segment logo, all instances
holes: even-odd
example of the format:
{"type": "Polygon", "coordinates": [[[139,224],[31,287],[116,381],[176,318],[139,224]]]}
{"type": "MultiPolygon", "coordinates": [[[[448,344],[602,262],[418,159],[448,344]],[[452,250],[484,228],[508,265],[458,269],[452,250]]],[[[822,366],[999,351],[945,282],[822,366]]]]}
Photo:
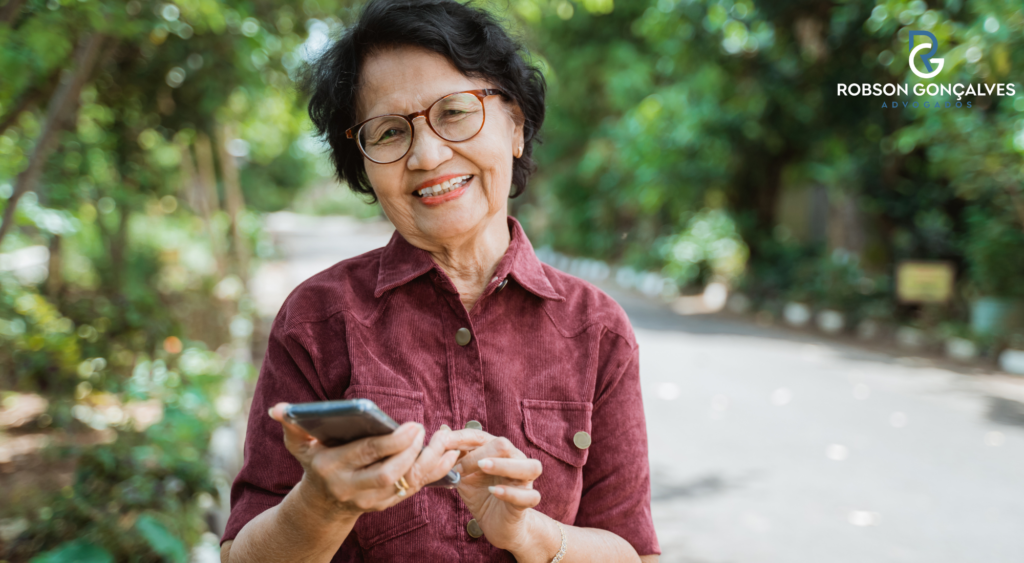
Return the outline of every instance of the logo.
{"type": "MultiPolygon", "coordinates": [[[[944,83],[919,81],[915,84],[890,82],[880,83],[851,83],[837,82],[836,97],[884,97],[880,107],[888,109],[909,109],[972,108],[983,97],[1017,97],[1017,84],[1012,82],[1002,83],[944,83]]],[[[909,47],[909,66],[914,75],[923,79],[933,78],[943,70],[944,58],[932,58],[938,52],[938,40],[932,32],[920,30],[911,30],[908,37],[909,47]]],[[[879,63],[887,67],[892,61],[891,54],[887,50],[885,58],[879,57],[879,63]]],[[[991,101],[982,105],[986,108],[991,101]]]]}
{"type": "Polygon", "coordinates": [[[909,58],[909,65],[912,72],[921,78],[931,78],[937,75],[943,69],[944,59],[940,58],[930,58],[937,53],[938,43],[935,35],[928,31],[912,30],[909,35],[909,46],[911,50],[909,58]],[[928,52],[920,55],[921,60],[928,71],[927,73],[920,71],[914,62],[922,50],[930,48],[928,52]],[[920,43],[915,47],[914,42],[914,36],[922,36],[931,42],[920,43]],[[933,71],[932,62],[937,63],[937,67],[933,71]]]}

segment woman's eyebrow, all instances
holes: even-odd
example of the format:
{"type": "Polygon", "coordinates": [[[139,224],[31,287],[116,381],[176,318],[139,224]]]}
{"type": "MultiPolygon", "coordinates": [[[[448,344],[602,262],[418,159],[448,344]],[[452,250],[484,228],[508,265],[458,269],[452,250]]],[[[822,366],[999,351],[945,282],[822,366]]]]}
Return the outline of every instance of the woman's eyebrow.
{"type": "Polygon", "coordinates": [[[368,111],[361,114],[356,120],[356,122],[360,122],[371,118],[380,116],[385,115],[406,115],[411,112],[392,111],[382,110],[377,111],[368,111]]]}
{"type": "Polygon", "coordinates": [[[413,109],[406,111],[400,110],[390,111],[368,112],[362,119],[358,119],[357,122],[383,115],[406,115],[423,110],[441,98],[450,94],[462,91],[475,89],[474,86],[456,87],[452,87],[444,90],[443,92],[428,96],[420,94],[418,99],[425,100],[410,105],[413,109]]]}
{"type": "MultiPolygon", "coordinates": [[[[431,102],[427,102],[424,104],[413,103],[407,107],[414,108],[407,111],[400,109],[383,110],[378,113],[374,113],[368,114],[368,117],[372,117],[380,115],[406,115],[426,108],[431,102]]],[[[435,101],[438,98],[434,98],[435,101]]],[[[389,106],[385,106],[386,109],[389,106]]]]}

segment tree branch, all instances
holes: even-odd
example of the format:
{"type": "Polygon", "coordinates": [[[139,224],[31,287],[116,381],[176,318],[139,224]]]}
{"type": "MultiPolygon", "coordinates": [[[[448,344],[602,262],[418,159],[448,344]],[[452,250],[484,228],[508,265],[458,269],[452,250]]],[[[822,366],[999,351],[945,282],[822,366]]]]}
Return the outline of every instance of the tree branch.
{"type": "Polygon", "coordinates": [[[50,97],[59,83],[60,72],[58,71],[51,74],[44,83],[36,85],[28,89],[23,93],[10,111],[0,121],[0,135],[3,135],[9,127],[16,122],[21,113],[34,106],[41,97],[50,97]]]}
{"type": "Polygon", "coordinates": [[[20,199],[25,193],[34,189],[43,172],[43,166],[47,159],[57,147],[58,134],[66,125],[66,117],[77,104],[82,89],[91,74],[99,55],[105,37],[99,33],[94,33],[81,41],[76,49],[76,62],[74,71],[56,90],[48,103],[46,119],[41,133],[29,161],[28,167],[17,177],[12,194],[7,202],[0,225],[0,247],[5,236],[11,229],[17,204],[20,199]]]}

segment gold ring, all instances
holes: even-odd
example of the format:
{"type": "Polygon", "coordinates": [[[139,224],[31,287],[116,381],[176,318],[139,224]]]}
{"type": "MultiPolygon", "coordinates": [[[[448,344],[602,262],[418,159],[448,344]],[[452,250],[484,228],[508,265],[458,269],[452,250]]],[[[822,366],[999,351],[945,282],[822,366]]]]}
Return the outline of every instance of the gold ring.
{"type": "Polygon", "coordinates": [[[408,488],[410,488],[403,475],[399,480],[395,482],[395,488],[396,486],[398,496],[403,497],[405,496],[408,488]]]}

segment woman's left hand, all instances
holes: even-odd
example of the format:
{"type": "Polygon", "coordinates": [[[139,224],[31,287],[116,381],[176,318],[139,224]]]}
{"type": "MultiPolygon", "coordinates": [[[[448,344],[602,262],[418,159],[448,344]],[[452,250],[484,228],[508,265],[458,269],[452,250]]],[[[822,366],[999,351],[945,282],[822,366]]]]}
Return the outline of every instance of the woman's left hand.
{"type": "Polygon", "coordinates": [[[533,482],[542,474],[542,463],[538,460],[529,458],[504,437],[497,437],[479,430],[466,429],[452,432],[448,439],[448,449],[470,450],[455,467],[462,477],[457,489],[489,542],[496,547],[515,552],[522,546],[529,543],[530,510],[540,502],[541,496],[539,491],[533,489],[533,482]]]}

